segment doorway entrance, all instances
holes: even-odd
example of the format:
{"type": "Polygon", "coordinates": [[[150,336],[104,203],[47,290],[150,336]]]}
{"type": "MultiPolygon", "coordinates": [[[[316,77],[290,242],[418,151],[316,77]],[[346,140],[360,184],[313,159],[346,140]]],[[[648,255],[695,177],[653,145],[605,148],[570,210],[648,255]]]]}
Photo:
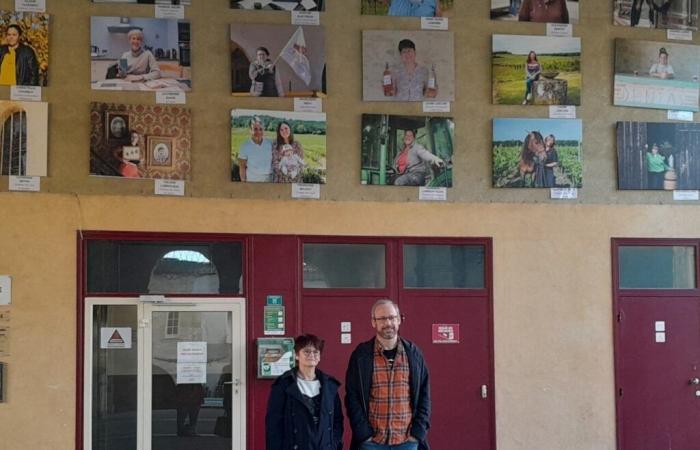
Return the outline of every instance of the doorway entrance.
{"type": "Polygon", "coordinates": [[[163,450],[167,449],[186,450],[201,448],[228,450],[244,450],[246,441],[245,348],[245,302],[243,298],[167,298],[163,296],[142,296],[138,298],[86,298],[84,304],[84,391],[83,444],[87,450],[163,450]]]}

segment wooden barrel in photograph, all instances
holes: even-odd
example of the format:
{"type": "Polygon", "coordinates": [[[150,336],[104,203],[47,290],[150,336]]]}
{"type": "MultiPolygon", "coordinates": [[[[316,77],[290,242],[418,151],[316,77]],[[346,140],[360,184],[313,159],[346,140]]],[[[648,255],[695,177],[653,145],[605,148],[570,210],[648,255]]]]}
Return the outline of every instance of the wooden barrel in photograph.
{"type": "Polygon", "coordinates": [[[664,181],[664,190],[675,190],[677,186],[677,175],[675,169],[670,169],[672,170],[668,170],[665,172],[664,181]]]}

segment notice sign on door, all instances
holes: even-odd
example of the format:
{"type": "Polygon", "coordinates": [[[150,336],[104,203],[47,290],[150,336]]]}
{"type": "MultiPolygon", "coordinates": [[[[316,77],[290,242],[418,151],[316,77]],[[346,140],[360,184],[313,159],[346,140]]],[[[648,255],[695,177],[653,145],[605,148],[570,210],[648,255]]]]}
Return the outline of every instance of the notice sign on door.
{"type": "Polygon", "coordinates": [[[131,349],[132,345],[132,329],[127,327],[104,327],[100,329],[100,349],[131,349]]]}
{"type": "Polygon", "coordinates": [[[456,344],[460,343],[460,324],[432,324],[432,342],[435,344],[456,344]]]}
{"type": "Polygon", "coordinates": [[[207,363],[207,342],[177,342],[177,363],[207,363]]]}

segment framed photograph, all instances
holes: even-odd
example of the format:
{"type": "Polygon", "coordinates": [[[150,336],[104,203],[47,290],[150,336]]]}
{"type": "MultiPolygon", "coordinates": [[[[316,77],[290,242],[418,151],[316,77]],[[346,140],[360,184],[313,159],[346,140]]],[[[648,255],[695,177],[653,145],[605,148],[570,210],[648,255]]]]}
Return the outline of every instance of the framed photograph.
{"type": "Polygon", "coordinates": [[[492,162],[493,166],[493,186],[497,188],[579,188],[583,187],[582,178],[582,121],[577,119],[515,119],[499,118],[493,120],[492,162]]]}
{"type": "Polygon", "coordinates": [[[618,168],[618,189],[625,190],[700,190],[700,124],[692,123],[618,122],[616,127],[618,168]]]}
{"type": "Polygon", "coordinates": [[[230,0],[230,9],[259,10],[286,11],[325,11],[325,0],[230,0]]]}
{"type": "Polygon", "coordinates": [[[48,102],[28,102],[6,101],[2,100],[0,104],[0,126],[4,132],[0,136],[0,175],[29,176],[47,176],[48,116],[48,102]]]}
{"type": "Polygon", "coordinates": [[[106,117],[105,122],[105,135],[107,140],[111,142],[117,142],[117,143],[129,141],[129,115],[122,113],[110,111],[105,112],[106,117]]]}
{"type": "Polygon", "coordinates": [[[528,22],[577,24],[579,21],[579,0],[491,0],[491,6],[490,15],[492,20],[498,20],[528,22]]]}
{"type": "Polygon", "coordinates": [[[48,86],[49,60],[49,24],[50,18],[49,14],[11,11],[0,11],[0,85],[11,85],[48,86]],[[6,70],[9,65],[3,64],[5,56],[10,54],[10,50],[14,50],[15,60],[12,66],[13,70],[6,70]]]}
{"type": "Polygon", "coordinates": [[[698,111],[700,66],[700,47],[695,45],[623,39],[615,39],[614,105],[646,108],[691,111],[698,111]]]}
{"type": "Polygon", "coordinates": [[[90,47],[91,65],[91,88],[95,90],[151,91],[161,90],[186,92],[191,90],[191,54],[190,25],[188,21],[172,19],[95,16],[91,18],[91,43],[90,47]]]}
{"type": "Polygon", "coordinates": [[[141,4],[152,4],[175,5],[191,5],[191,0],[91,0],[95,3],[118,3],[141,4]]]}
{"type": "Polygon", "coordinates": [[[416,31],[371,30],[362,32],[363,80],[363,101],[454,101],[454,41],[452,32],[438,31],[416,31]]]}
{"type": "Polygon", "coordinates": [[[455,0],[361,0],[361,14],[366,15],[398,16],[411,17],[452,17],[453,9],[455,0]]]}
{"type": "Polygon", "coordinates": [[[613,20],[614,25],[644,28],[675,29],[696,31],[698,22],[698,0],[684,0],[680,1],[668,0],[613,0],[614,7],[613,20]]]}
{"type": "Polygon", "coordinates": [[[173,156],[173,138],[156,136],[148,136],[147,141],[147,149],[148,165],[156,167],[172,167],[174,159],[173,156]]]}
{"type": "Polygon", "coordinates": [[[505,35],[492,35],[492,91],[494,104],[551,105],[581,105],[581,38],[572,38],[537,36],[505,35]]]}
{"type": "Polygon", "coordinates": [[[413,116],[370,114],[362,114],[361,184],[368,185],[418,186],[437,187],[452,187],[452,159],[454,147],[454,121],[452,117],[436,116],[413,116]]]}
{"type": "Polygon", "coordinates": [[[231,113],[231,148],[232,168],[231,181],[253,182],[326,184],[326,114],[282,111],[234,109],[231,113]]]}

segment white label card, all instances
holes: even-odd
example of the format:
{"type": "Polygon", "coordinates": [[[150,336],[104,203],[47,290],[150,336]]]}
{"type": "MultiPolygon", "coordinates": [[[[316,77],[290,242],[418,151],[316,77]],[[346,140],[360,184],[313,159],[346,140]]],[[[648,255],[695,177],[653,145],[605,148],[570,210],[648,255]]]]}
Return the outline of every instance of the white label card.
{"type": "Polygon", "coordinates": [[[181,91],[156,91],[156,103],[161,104],[186,104],[186,93],[181,91]]]}
{"type": "Polygon", "coordinates": [[[185,184],[184,180],[171,180],[155,179],[155,195],[181,196],[185,196],[185,184]]]}
{"type": "Polygon", "coordinates": [[[696,190],[673,190],[673,201],[695,201],[700,200],[700,191],[696,190]]]}
{"type": "Polygon", "coordinates": [[[15,11],[34,12],[46,12],[46,0],[15,0],[15,11]]]}
{"type": "Polygon", "coordinates": [[[419,200],[434,201],[447,201],[447,188],[445,187],[432,188],[421,186],[419,189],[419,200]]]}
{"type": "Polygon", "coordinates": [[[322,100],[319,98],[304,98],[294,97],[294,112],[322,112],[322,100]]]}
{"type": "Polygon", "coordinates": [[[676,40],[693,41],[693,35],[692,31],[688,30],[681,30],[667,29],[667,40],[676,40]]]}
{"type": "Polygon", "coordinates": [[[14,176],[9,176],[9,190],[12,191],[35,192],[40,192],[40,177],[14,176]]]}
{"type": "Polygon", "coordinates": [[[578,195],[578,188],[551,188],[550,193],[550,199],[577,199],[578,195]]]}
{"type": "Polygon", "coordinates": [[[549,108],[549,118],[554,119],[576,119],[576,106],[550,105],[549,108]]]}
{"type": "Polygon", "coordinates": [[[448,30],[448,18],[440,17],[421,17],[421,29],[426,30],[448,30]]]}
{"type": "Polygon", "coordinates": [[[291,20],[292,25],[310,25],[315,26],[320,25],[320,16],[319,12],[305,11],[292,11],[291,20]]]}
{"type": "Polygon", "coordinates": [[[292,198],[297,199],[320,199],[320,184],[300,183],[292,183],[292,198]]]}
{"type": "Polygon", "coordinates": [[[16,101],[33,101],[40,102],[42,98],[42,88],[39,86],[23,86],[13,85],[10,90],[10,94],[11,100],[16,101]]]}
{"type": "Polygon", "coordinates": [[[132,348],[132,329],[129,327],[104,327],[100,329],[100,349],[128,349],[132,348]]]}
{"type": "Polygon", "coordinates": [[[199,341],[190,342],[184,341],[186,342],[177,342],[177,363],[207,363],[207,342],[199,341]]]}
{"type": "Polygon", "coordinates": [[[159,4],[155,6],[155,18],[176,19],[185,19],[185,9],[184,5],[169,5],[159,4]]]}
{"type": "Polygon", "coordinates": [[[667,113],[667,120],[689,121],[693,121],[693,111],[686,111],[668,110],[667,113]]]}
{"type": "Polygon", "coordinates": [[[11,305],[11,277],[8,275],[0,275],[0,305],[11,305]]]}
{"type": "Polygon", "coordinates": [[[183,384],[203,384],[207,382],[206,377],[206,371],[207,363],[176,363],[177,370],[176,379],[176,384],[180,385],[183,384]]]}
{"type": "Polygon", "coordinates": [[[573,26],[571,24],[551,23],[547,23],[546,28],[546,35],[552,37],[572,37],[573,26]]]}
{"type": "Polygon", "coordinates": [[[450,112],[450,101],[423,101],[423,113],[434,112],[450,112]]]}

